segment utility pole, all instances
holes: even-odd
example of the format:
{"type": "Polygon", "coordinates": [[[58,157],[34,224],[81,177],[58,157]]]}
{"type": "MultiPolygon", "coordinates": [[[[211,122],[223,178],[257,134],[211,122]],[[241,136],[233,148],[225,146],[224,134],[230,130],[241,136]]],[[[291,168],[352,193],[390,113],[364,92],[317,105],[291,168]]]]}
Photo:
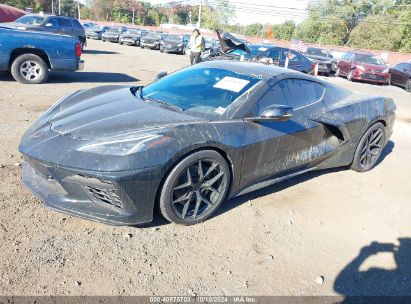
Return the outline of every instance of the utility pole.
{"type": "Polygon", "coordinates": [[[80,5],[80,1],[78,1],[78,20],[81,20],[81,16],[80,5]]]}
{"type": "Polygon", "coordinates": [[[202,4],[202,0],[200,0],[199,10],[198,17],[198,28],[201,28],[201,18],[202,4]]]}
{"type": "Polygon", "coordinates": [[[51,0],[51,7],[52,15],[54,15],[54,2],[55,1],[51,0]]]}
{"type": "Polygon", "coordinates": [[[135,23],[135,8],[133,3],[132,12],[132,24],[134,27],[135,23]]]}
{"type": "Polygon", "coordinates": [[[192,13],[190,10],[189,15],[189,23],[191,26],[192,22],[192,13]]]}
{"type": "Polygon", "coordinates": [[[58,0],[58,14],[61,15],[61,0],[58,0]]]}

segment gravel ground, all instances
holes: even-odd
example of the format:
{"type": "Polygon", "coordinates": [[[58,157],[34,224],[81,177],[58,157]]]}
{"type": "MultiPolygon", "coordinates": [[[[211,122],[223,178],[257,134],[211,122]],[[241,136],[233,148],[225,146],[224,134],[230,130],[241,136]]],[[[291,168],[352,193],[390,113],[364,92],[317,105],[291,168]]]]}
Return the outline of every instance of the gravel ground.
{"type": "Polygon", "coordinates": [[[411,272],[403,271],[411,268],[411,192],[409,180],[411,169],[411,95],[400,88],[349,82],[345,79],[327,78],[332,82],[362,93],[387,95],[395,99],[398,106],[398,116],[393,136],[385,151],[383,161],[372,171],[362,174],[344,169],[327,170],[308,174],[226,202],[212,219],[196,226],[186,227],[169,224],[158,217],[152,224],[141,227],[114,227],[87,221],[48,210],[21,185],[21,158],[17,150],[20,137],[37,116],[61,97],[72,91],[104,84],[148,83],[161,70],[173,71],[188,64],[188,57],[91,40],[84,56],[85,68],[83,72],[68,74],[52,74],[48,83],[40,85],[24,85],[14,82],[8,74],[0,74],[0,165],[0,295],[239,295],[326,295],[362,293],[368,294],[389,293],[387,282],[400,278],[400,293],[411,295],[411,272]],[[365,291],[362,285],[366,280],[371,287],[365,291]],[[370,269],[377,269],[381,275],[375,276],[370,269]]]}

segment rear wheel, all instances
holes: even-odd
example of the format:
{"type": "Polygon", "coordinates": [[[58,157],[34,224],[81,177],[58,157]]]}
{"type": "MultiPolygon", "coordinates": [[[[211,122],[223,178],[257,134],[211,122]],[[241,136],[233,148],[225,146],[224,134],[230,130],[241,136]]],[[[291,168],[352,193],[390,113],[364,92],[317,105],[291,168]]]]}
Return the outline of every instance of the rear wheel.
{"type": "Polygon", "coordinates": [[[47,80],[49,73],[47,65],[42,58],[36,55],[32,54],[23,54],[16,58],[13,62],[11,68],[11,73],[15,80],[21,83],[30,84],[37,84],[45,82],[47,80]]]}
{"type": "Polygon", "coordinates": [[[223,157],[215,151],[209,150],[205,150],[196,152],[188,156],[175,166],[173,170],[168,175],[161,190],[159,201],[160,209],[163,216],[168,220],[177,224],[192,225],[203,221],[209,217],[219,206],[225,198],[230,182],[230,171],[227,163],[223,157]]]}
{"type": "Polygon", "coordinates": [[[407,92],[411,92],[411,79],[408,79],[406,83],[405,88],[407,92]]]}
{"type": "Polygon", "coordinates": [[[365,172],[371,170],[375,166],[378,161],[380,157],[386,141],[386,133],[385,126],[381,123],[378,122],[371,126],[365,133],[362,137],[356,150],[351,168],[358,172],[365,172]]]}

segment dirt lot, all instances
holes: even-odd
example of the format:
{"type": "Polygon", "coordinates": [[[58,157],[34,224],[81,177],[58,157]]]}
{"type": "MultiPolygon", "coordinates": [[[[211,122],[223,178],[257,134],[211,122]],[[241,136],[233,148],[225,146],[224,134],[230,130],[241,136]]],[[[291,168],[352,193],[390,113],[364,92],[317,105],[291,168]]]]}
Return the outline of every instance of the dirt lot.
{"type": "Polygon", "coordinates": [[[6,74],[0,75],[0,164],[4,165],[0,170],[0,294],[7,295],[120,295],[239,295],[325,295],[361,293],[368,294],[388,293],[394,281],[398,291],[411,296],[411,192],[410,183],[411,161],[411,94],[399,88],[348,82],[344,79],[327,79],[359,92],[393,97],[398,106],[398,117],[394,134],[385,151],[383,160],[372,172],[361,174],[345,169],[330,170],[308,174],[226,202],[216,216],[202,224],[186,227],[169,224],[158,218],[150,225],[143,227],[114,227],[83,220],[47,210],[20,184],[21,170],[17,163],[22,161],[17,150],[20,137],[37,116],[61,97],[75,90],[104,84],[150,82],[160,70],[173,71],[187,64],[188,57],[95,41],[90,42],[84,57],[86,65],[84,72],[69,74],[53,74],[46,85],[23,85],[15,82],[6,74]],[[386,243],[369,246],[373,242],[386,243]]]}

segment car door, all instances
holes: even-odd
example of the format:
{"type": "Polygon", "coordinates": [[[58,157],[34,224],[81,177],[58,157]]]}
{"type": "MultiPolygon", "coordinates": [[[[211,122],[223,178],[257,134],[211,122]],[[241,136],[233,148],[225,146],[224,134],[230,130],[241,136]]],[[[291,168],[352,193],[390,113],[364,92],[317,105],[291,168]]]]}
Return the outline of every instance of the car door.
{"type": "Polygon", "coordinates": [[[298,52],[292,50],[286,49],[282,49],[281,53],[281,62],[280,66],[285,66],[285,64],[287,56],[288,56],[289,60],[288,61],[288,68],[294,70],[301,71],[303,70],[303,66],[302,57],[298,52]]]}
{"type": "Polygon", "coordinates": [[[325,105],[322,99],[326,88],[317,82],[295,78],[281,80],[272,87],[254,106],[248,116],[258,116],[266,106],[279,104],[292,106],[294,110],[292,118],[286,121],[267,121],[257,122],[245,121],[242,175],[241,174],[242,185],[249,185],[276,175],[280,176],[294,170],[303,170],[311,166],[328,152],[326,143],[327,133],[324,125],[310,118],[325,110],[325,105]]]}
{"type": "Polygon", "coordinates": [[[350,63],[351,58],[352,54],[347,52],[341,59],[339,62],[340,74],[343,75],[347,75],[349,71],[350,63]]]}
{"type": "Polygon", "coordinates": [[[411,64],[404,63],[400,63],[391,70],[391,83],[399,85],[404,86],[409,77],[408,72],[409,74],[409,69],[411,66],[411,64]]]}

